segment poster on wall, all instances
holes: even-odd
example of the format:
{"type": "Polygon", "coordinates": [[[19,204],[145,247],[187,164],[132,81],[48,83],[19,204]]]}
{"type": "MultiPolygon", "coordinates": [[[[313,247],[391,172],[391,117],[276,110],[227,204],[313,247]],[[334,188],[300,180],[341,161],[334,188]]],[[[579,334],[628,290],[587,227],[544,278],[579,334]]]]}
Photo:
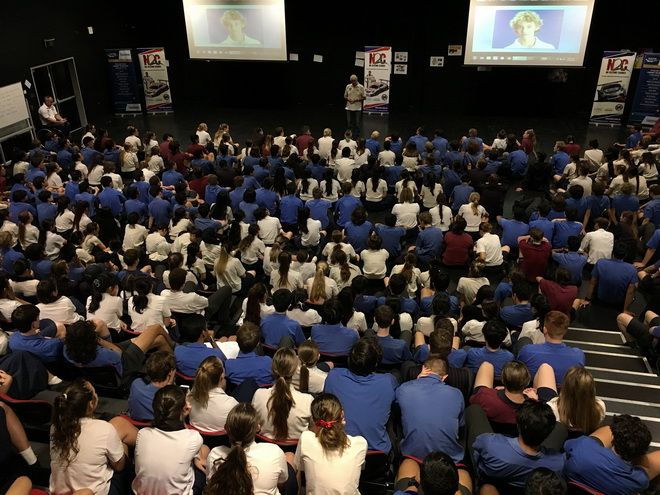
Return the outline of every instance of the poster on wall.
{"type": "Polygon", "coordinates": [[[105,51],[107,60],[113,101],[113,106],[115,114],[119,114],[138,113],[142,112],[142,106],[139,95],[136,68],[132,55],[131,49],[106,49],[105,51]]]}
{"type": "Polygon", "coordinates": [[[166,113],[172,111],[172,99],[164,48],[137,48],[144,90],[146,107],[147,112],[152,113],[166,113]]]}
{"type": "Polygon", "coordinates": [[[660,53],[644,53],[640,72],[630,116],[630,123],[641,123],[647,125],[652,125],[656,118],[660,117],[659,109],[660,107],[660,53]]]}
{"type": "Polygon", "coordinates": [[[605,51],[603,57],[592,108],[590,120],[590,124],[599,124],[620,125],[624,111],[631,75],[636,53],[625,51],[605,51]]]}
{"type": "Polygon", "coordinates": [[[389,113],[390,86],[390,82],[392,58],[392,51],[391,47],[382,47],[366,46],[365,51],[364,82],[366,97],[363,106],[363,111],[371,113],[389,113]]]}

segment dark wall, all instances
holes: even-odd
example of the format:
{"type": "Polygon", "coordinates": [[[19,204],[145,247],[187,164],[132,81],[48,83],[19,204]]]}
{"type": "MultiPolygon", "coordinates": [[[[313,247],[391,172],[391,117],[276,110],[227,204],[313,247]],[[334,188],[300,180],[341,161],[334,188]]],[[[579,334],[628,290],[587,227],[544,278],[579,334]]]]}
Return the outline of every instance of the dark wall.
{"type": "Polygon", "coordinates": [[[198,103],[209,107],[270,108],[286,109],[298,105],[308,108],[343,104],[343,87],[351,73],[361,71],[353,65],[355,51],[363,48],[364,44],[385,45],[409,52],[408,76],[393,75],[391,101],[393,110],[414,113],[423,111],[454,112],[470,115],[564,116],[590,110],[602,51],[606,49],[659,47],[652,15],[639,15],[650,3],[637,0],[627,2],[626,15],[605,0],[596,1],[584,69],[567,69],[567,83],[552,83],[549,78],[552,70],[537,68],[496,68],[482,72],[473,67],[462,67],[462,57],[447,57],[447,44],[464,44],[469,0],[422,1],[406,2],[396,9],[386,7],[384,3],[336,1],[326,2],[293,0],[286,3],[288,50],[300,54],[300,63],[253,62],[210,62],[189,60],[181,0],[143,2],[122,0],[102,3],[66,2],[45,12],[37,12],[33,2],[11,0],[3,2],[4,22],[2,28],[0,86],[29,78],[29,67],[66,57],[75,57],[88,117],[93,121],[112,112],[103,48],[164,46],[170,62],[170,74],[175,105],[198,103]],[[431,55],[445,55],[445,68],[430,68],[427,63],[431,55]],[[54,48],[44,48],[43,38],[55,38],[54,48]],[[325,56],[322,64],[312,63],[313,53],[325,56]],[[87,34],[87,26],[94,26],[94,35],[87,34]]]}

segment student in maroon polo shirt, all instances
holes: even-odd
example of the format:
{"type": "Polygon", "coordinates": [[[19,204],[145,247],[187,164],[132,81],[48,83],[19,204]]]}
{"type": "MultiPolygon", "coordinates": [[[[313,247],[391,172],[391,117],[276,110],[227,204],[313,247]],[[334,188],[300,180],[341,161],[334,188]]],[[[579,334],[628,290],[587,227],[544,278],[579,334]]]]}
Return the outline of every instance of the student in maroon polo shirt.
{"type": "Polygon", "coordinates": [[[473,249],[473,241],[471,236],[464,231],[468,223],[461,217],[457,217],[450,229],[444,236],[442,259],[443,264],[447,266],[464,266],[469,263],[471,253],[473,249]]]}
{"type": "Polygon", "coordinates": [[[505,425],[515,425],[517,411],[527,398],[525,393],[531,382],[531,376],[526,366],[519,361],[514,360],[506,364],[502,370],[501,378],[504,388],[494,388],[494,366],[488,362],[483,362],[480,367],[475,378],[474,391],[470,399],[470,403],[479,405],[485,412],[490,422],[505,425]]]}
{"type": "Polygon", "coordinates": [[[529,236],[521,236],[519,239],[519,252],[522,257],[521,268],[528,281],[534,282],[536,278],[544,275],[552,252],[552,245],[545,239],[541,230],[537,228],[531,228],[529,236]]]}
{"type": "Polygon", "coordinates": [[[575,313],[575,309],[581,302],[578,298],[578,287],[571,284],[572,276],[566,268],[558,267],[555,273],[555,281],[549,280],[539,276],[535,279],[539,284],[539,291],[546,296],[551,311],[560,311],[573,319],[575,313]]]}

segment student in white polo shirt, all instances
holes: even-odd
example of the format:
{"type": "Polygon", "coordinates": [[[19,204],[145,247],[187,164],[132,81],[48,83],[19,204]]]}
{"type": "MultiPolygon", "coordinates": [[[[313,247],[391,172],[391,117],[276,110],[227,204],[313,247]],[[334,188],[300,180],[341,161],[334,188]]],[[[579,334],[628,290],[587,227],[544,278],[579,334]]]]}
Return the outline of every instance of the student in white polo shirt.
{"type": "Polygon", "coordinates": [[[347,494],[359,494],[358,486],[367,451],[367,442],[362,436],[350,436],[345,433],[344,427],[345,419],[340,401],[333,394],[321,394],[313,401],[311,406],[313,425],[310,431],[304,431],[299,440],[294,460],[294,469],[305,472],[307,495],[336,493],[347,494]]]}
{"type": "Polygon", "coordinates": [[[203,440],[199,432],[186,428],[184,420],[189,411],[184,390],[175,385],[167,385],[156,392],[153,403],[154,415],[153,426],[141,429],[137,434],[135,446],[135,468],[136,476],[132,484],[133,492],[138,495],[148,495],[156,493],[175,493],[183,495],[193,495],[193,485],[203,486],[204,472],[195,470],[193,466],[203,467],[209,451],[208,447],[203,445],[203,440]]]}
{"type": "Polygon", "coordinates": [[[226,381],[224,367],[221,360],[215,356],[210,356],[202,361],[196,373],[194,383],[188,398],[191,406],[190,417],[190,424],[201,431],[216,431],[224,429],[227,417],[232,408],[239,403],[233,398],[225,393],[226,381]]]}
{"type": "Polygon", "coordinates": [[[209,454],[206,464],[207,480],[205,493],[225,493],[229,494],[246,493],[257,495],[279,495],[279,491],[289,479],[295,486],[295,474],[288,464],[284,453],[277,445],[269,443],[254,443],[255,436],[259,428],[259,416],[252,404],[240,403],[231,410],[228,416],[225,428],[229,436],[231,447],[222,446],[214,448],[209,454]]]}

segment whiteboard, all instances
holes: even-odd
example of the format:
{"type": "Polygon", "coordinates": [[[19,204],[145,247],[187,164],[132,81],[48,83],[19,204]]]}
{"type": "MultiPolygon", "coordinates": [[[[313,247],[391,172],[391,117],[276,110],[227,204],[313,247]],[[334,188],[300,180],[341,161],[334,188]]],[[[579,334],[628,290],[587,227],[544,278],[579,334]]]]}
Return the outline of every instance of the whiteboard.
{"type": "Polygon", "coordinates": [[[19,82],[14,84],[0,88],[0,129],[16,124],[29,119],[29,115],[21,83],[19,82]]]}

